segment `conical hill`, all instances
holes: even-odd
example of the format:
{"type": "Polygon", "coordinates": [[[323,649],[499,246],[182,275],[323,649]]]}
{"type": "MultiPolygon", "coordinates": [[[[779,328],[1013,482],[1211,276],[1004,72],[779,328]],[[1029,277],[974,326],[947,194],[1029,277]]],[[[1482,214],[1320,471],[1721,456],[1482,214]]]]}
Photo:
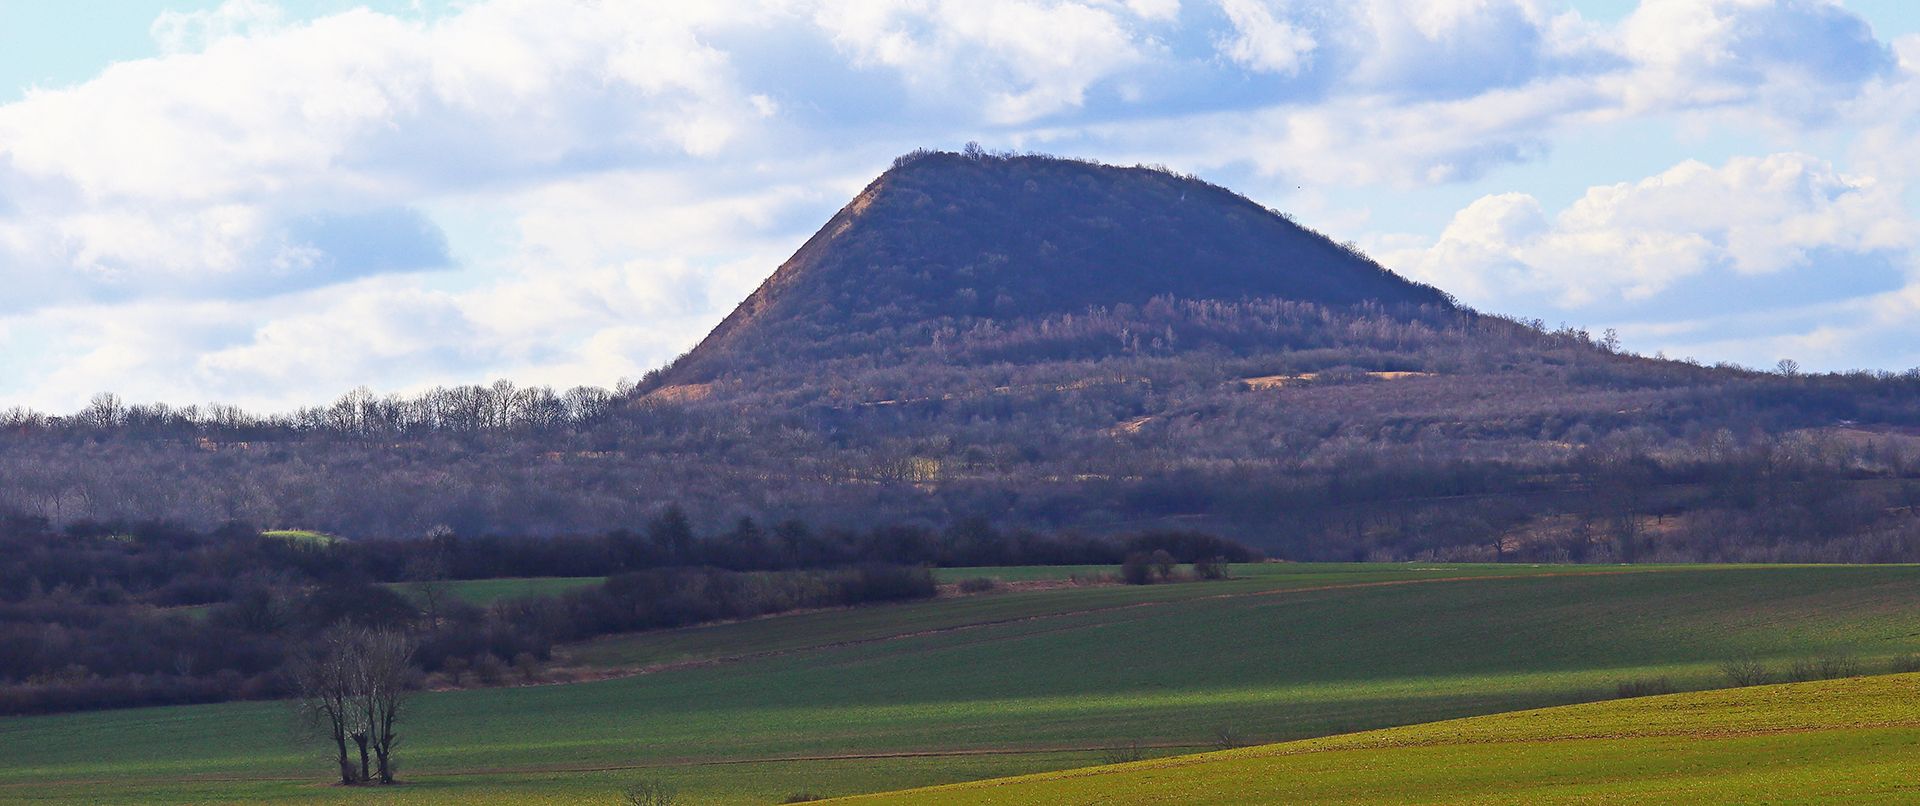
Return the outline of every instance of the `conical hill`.
{"type": "Polygon", "coordinates": [[[1230,300],[1277,298],[1336,306],[1454,306],[1444,292],[1403,279],[1366,258],[1235,193],[1196,179],[1147,168],[1126,168],[1050,157],[916,152],[898,161],[828,222],[668,374],[670,383],[698,382],[770,360],[837,357],[873,348],[888,337],[911,338],[930,322],[1035,317],[1126,304],[1139,305],[1157,297],[1230,300]]]}

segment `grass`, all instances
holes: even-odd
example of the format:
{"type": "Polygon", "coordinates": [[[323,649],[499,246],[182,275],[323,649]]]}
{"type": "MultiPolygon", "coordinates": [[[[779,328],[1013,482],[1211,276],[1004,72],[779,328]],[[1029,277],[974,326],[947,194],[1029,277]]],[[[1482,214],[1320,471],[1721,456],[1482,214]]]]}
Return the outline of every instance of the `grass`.
{"type": "Polygon", "coordinates": [[[1910,803],[1920,798],[1920,785],[1910,773],[1920,754],[1920,677],[1907,675],[1692,693],[1504,714],[1208,754],[860,797],[844,802],[874,806],[939,806],[988,802],[1004,806],[1090,804],[1351,804],[1762,803],[1773,804],[1910,803]]]}
{"type": "MultiPolygon", "coordinates": [[[[578,659],[614,666],[668,666],[648,674],[592,683],[422,694],[407,725],[403,776],[420,783],[390,792],[353,792],[367,802],[608,802],[623,780],[651,776],[679,781],[687,803],[771,803],[792,792],[841,795],[1099,763],[1106,749],[1138,742],[1153,755],[1203,750],[1224,730],[1254,742],[1274,742],[1611,698],[1621,682],[1666,677],[1682,690],[1721,685],[1723,661],[1747,655],[1782,668],[1793,660],[1850,652],[1868,669],[1920,650],[1920,566],[1631,569],[1271,564],[1235,567],[1237,579],[1215,583],[1014,592],[800,614],[602,641],[576,648],[578,659]]],[[[0,800],[43,803],[162,802],[174,796],[195,802],[362,802],[323,787],[325,764],[290,741],[282,704],[239,703],[0,720],[0,800]]]]}
{"type": "MultiPolygon", "coordinates": [[[[604,577],[535,577],[531,578],[516,578],[450,581],[439,583],[449,597],[477,605],[487,605],[501,600],[537,596],[555,596],[577,589],[600,584],[604,577]]],[[[394,583],[389,586],[401,593],[415,596],[414,586],[410,583],[394,583]]]]}
{"type": "Polygon", "coordinates": [[[314,547],[321,547],[330,546],[343,540],[343,538],[318,532],[303,530],[272,530],[262,532],[261,536],[285,541],[292,544],[314,547]]]}
{"type": "Polygon", "coordinates": [[[1072,578],[1088,579],[1103,576],[1117,576],[1118,567],[1102,565],[1080,565],[1076,566],[1026,566],[975,568],[964,567],[954,568],[935,568],[934,573],[937,581],[944,584],[974,578],[993,578],[1004,582],[1046,580],[1060,580],[1072,578]]]}
{"type": "MultiPolygon", "coordinates": [[[[790,615],[601,640],[574,648],[573,659],[586,665],[627,668],[694,662],[886,639],[900,635],[1117,610],[1126,608],[1239,595],[1263,595],[1281,591],[1352,586],[1389,586],[1400,583],[1493,576],[1565,574],[1568,568],[1473,565],[1448,566],[1393,564],[1277,564],[1233,565],[1234,579],[1213,583],[1085,588],[974,596],[887,606],[790,615]]],[[[1109,566],[1074,566],[1066,567],[937,569],[943,580],[990,576],[1009,580],[1051,578],[1116,572],[1109,566]]],[[[1655,569],[1589,565],[1573,573],[1602,574],[1655,569]]]]}
{"type": "MultiPolygon", "coordinates": [[[[530,577],[518,578],[449,581],[441,583],[451,597],[474,604],[487,605],[500,600],[536,596],[554,596],[602,582],[605,577],[530,577]]],[[[1112,566],[1027,566],[998,568],[945,568],[933,569],[938,582],[951,583],[970,578],[986,577],[1007,581],[1021,581],[1087,578],[1116,573],[1112,566]]],[[[411,586],[407,583],[393,583],[392,588],[404,593],[411,593],[411,586]]],[[[297,534],[325,538],[314,533],[287,533],[268,533],[281,536],[297,534]]]]}

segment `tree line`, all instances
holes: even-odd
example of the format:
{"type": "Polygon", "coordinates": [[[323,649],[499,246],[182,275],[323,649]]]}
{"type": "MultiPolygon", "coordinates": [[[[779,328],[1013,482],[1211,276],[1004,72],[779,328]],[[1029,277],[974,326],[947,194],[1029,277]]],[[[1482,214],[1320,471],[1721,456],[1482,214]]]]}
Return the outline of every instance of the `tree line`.
{"type": "Polygon", "coordinates": [[[559,393],[547,386],[520,387],[503,379],[488,385],[438,387],[411,397],[397,394],[377,395],[365,387],[355,388],[326,406],[303,407],[286,414],[262,414],[223,404],[171,406],[165,403],[126,403],[113,393],[96,394],[86,407],[70,415],[54,415],[19,406],[0,412],[0,429],[18,436],[128,434],[150,439],[236,440],[283,440],[315,435],[358,437],[392,437],[439,433],[520,432],[542,433],[586,423],[604,414],[613,403],[633,388],[633,382],[622,380],[613,390],[583,385],[559,393]]]}

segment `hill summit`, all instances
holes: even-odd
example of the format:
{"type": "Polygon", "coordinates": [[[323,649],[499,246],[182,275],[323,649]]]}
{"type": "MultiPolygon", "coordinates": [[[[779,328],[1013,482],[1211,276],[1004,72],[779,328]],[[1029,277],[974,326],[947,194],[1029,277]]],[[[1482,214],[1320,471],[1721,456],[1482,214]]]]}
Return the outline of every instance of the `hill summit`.
{"type": "Polygon", "coordinates": [[[1146,167],[1129,168],[1043,156],[992,155],[971,149],[964,153],[918,151],[901,158],[832,218],[669,373],[677,383],[709,381],[727,368],[763,364],[773,350],[783,357],[830,358],[866,352],[935,323],[1030,318],[1125,304],[1142,305],[1157,297],[1229,300],[1275,298],[1337,307],[1361,305],[1454,307],[1447,295],[1434,288],[1405,280],[1366,257],[1239,195],[1195,178],[1146,167]]]}

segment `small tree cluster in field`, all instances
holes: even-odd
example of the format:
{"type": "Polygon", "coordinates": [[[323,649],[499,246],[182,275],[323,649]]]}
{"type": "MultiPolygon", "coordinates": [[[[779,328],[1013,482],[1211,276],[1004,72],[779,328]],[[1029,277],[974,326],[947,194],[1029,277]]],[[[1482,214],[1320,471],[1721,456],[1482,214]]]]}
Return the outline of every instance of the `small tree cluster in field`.
{"type": "Polygon", "coordinates": [[[1127,584],[1142,585],[1161,583],[1172,581],[1176,562],[1172,555],[1163,549],[1157,549],[1152,552],[1135,551],[1127,555],[1122,564],[1122,578],[1127,584]]]}
{"type": "Polygon", "coordinates": [[[1739,656],[1722,663],[1720,669],[1732,686],[1742,687],[1766,684],[1771,679],[1771,671],[1763,662],[1753,656],[1739,656]]]}
{"type": "Polygon", "coordinates": [[[1860,676],[1862,672],[1857,658],[1849,653],[1833,653],[1810,659],[1798,661],[1789,666],[1787,676],[1788,682],[1801,682],[1847,678],[1860,676]]]}
{"type": "Polygon", "coordinates": [[[1890,671],[1896,674],[1920,671],[1920,655],[1908,653],[1894,657],[1890,663],[1890,671]]]}
{"type": "MultiPolygon", "coordinates": [[[[1733,686],[1740,687],[1767,684],[1778,679],[1784,682],[1804,682],[1848,678],[1863,675],[1862,667],[1857,657],[1850,652],[1833,652],[1813,658],[1794,661],[1781,673],[1776,675],[1775,671],[1754,657],[1744,656],[1729,660],[1721,665],[1721,670],[1733,686]]],[[[1920,671],[1920,658],[1910,654],[1894,658],[1891,663],[1892,672],[1920,671]]]]}
{"type": "Polygon", "coordinates": [[[1219,556],[1204,560],[1198,560],[1193,563],[1193,570],[1195,575],[1202,580],[1220,580],[1227,579],[1230,574],[1230,569],[1227,561],[1219,556]]]}
{"type": "Polygon", "coordinates": [[[791,804],[817,801],[825,798],[818,796],[811,793],[799,792],[789,794],[781,802],[784,804],[791,804]]]}
{"type": "Polygon", "coordinates": [[[1676,693],[1678,690],[1671,678],[1664,676],[1623,681],[1616,684],[1616,698],[1624,699],[1676,693]]]}
{"type": "Polygon", "coordinates": [[[1107,748],[1101,751],[1100,756],[1101,764],[1110,765],[1129,763],[1140,761],[1146,758],[1145,748],[1139,741],[1135,740],[1119,746],[1107,748]]]}
{"type": "Polygon", "coordinates": [[[1150,551],[1135,551],[1128,554],[1121,565],[1121,580],[1127,584],[1144,585],[1178,581],[1183,578],[1212,581],[1228,579],[1230,575],[1229,559],[1219,556],[1204,557],[1192,560],[1192,577],[1184,577],[1177,571],[1178,561],[1177,557],[1163,548],[1150,551]]]}
{"type": "Polygon", "coordinates": [[[332,746],[342,785],[393,784],[396,767],[393,752],[399,740],[397,728],[416,675],[412,660],[416,641],[404,632],[341,624],[319,635],[291,666],[301,696],[300,713],[305,723],[332,746]],[[357,766],[349,750],[357,748],[357,766]]]}
{"type": "Polygon", "coordinates": [[[657,779],[646,779],[632,785],[624,792],[624,803],[628,806],[674,806],[678,801],[678,790],[672,785],[657,779]]]}

